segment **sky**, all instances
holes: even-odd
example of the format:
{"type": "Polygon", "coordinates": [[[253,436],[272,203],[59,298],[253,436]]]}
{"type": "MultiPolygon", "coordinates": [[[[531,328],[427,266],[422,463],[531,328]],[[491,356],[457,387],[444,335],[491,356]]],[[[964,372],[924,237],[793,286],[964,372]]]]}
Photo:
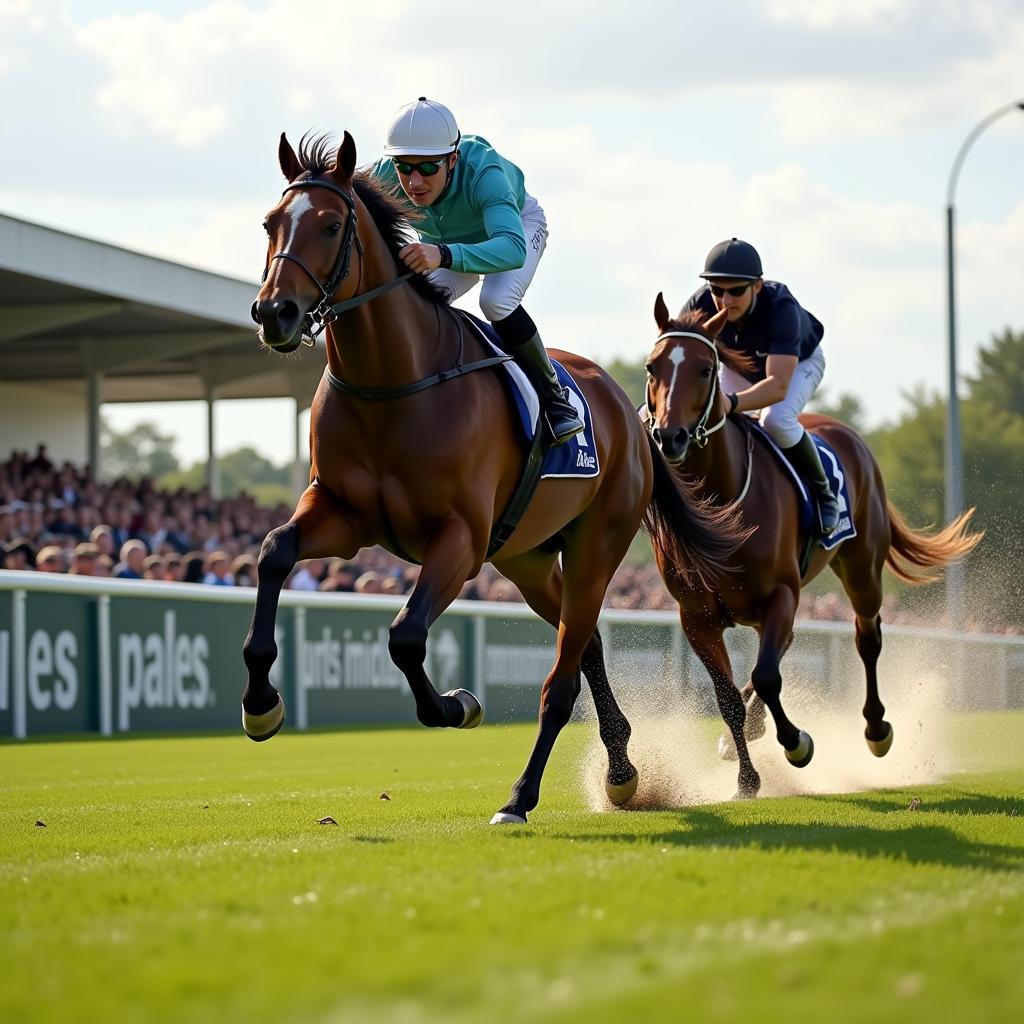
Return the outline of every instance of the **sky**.
{"type": "MultiPolygon", "coordinates": [[[[656,335],[651,309],[658,291],[676,310],[696,286],[707,250],[722,238],[743,237],[760,249],[767,278],[782,280],[825,325],[826,391],[857,395],[872,425],[897,419],[915,388],[946,392],[945,202],[956,150],[983,116],[1024,96],[1024,7],[1019,0],[736,0],[728,5],[669,0],[472,3],[204,2],[129,3],[112,0],[0,0],[0,103],[4,124],[0,211],[254,282],[266,253],[260,223],[283,185],[275,154],[281,130],[295,142],[308,130],[353,134],[362,163],[377,158],[394,110],[422,94],[448,104],[465,132],[480,134],[520,167],[549,220],[549,243],[526,304],[547,343],[605,362],[619,357],[642,362],[656,335]]],[[[982,133],[968,155],[956,190],[959,365],[969,375],[979,347],[1005,328],[1024,329],[1024,113],[1015,110],[982,133]]],[[[216,431],[221,452],[251,443],[279,464],[292,457],[294,404],[218,402],[216,431]]],[[[105,413],[118,429],[153,418],[176,435],[178,456],[189,462],[205,453],[205,414],[198,402],[176,406],[106,406],[105,413]]]]}

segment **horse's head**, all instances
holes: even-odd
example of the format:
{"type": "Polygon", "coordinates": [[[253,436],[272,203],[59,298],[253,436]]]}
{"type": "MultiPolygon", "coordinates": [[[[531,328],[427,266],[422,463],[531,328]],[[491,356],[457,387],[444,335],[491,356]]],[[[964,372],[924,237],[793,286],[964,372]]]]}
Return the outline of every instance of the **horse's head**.
{"type": "Polygon", "coordinates": [[[727,319],[727,311],[720,311],[704,323],[700,313],[685,314],[676,320],[670,317],[663,296],[659,293],[655,303],[654,314],[660,335],[644,366],[647,373],[646,404],[651,434],[669,463],[680,464],[685,458],[692,439],[701,444],[719,393],[718,382],[719,357],[715,339],[727,319]]]}
{"type": "Polygon", "coordinates": [[[328,162],[324,139],[317,140],[308,150],[303,139],[298,157],[283,132],[279,143],[279,163],[288,184],[280,200],[267,215],[263,223],[268,236],[267,263],[262,286],[252,307],[252,318],[260,327],[260,336],[264,343],[280,352],[292,352],[300,345],[305,317],[319,307],[326,308],[347,277],[353,249],[357,247],[353,185],[357,148],[347,131],[332,162],[328,162]]]}

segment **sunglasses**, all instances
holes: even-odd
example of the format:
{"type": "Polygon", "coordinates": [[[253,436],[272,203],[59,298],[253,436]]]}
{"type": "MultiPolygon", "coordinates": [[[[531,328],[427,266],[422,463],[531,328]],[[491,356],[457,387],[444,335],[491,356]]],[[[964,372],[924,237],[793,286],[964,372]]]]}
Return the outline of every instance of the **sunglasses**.
{"type": "Polygon", "coordinates": [[[733,297],[740,297],[751,287],[754,282],[748,282],[745,284],[728,287],[723,287],[712,284],[708,285],[713,296],[720,297],[727,294],[733,297]]]}
{"type": "Polygon", "coordinates": [[[410,163],[396,159],[392,161],[394,166],[399,173],[406,176],[411,175],[414,171],[418,171],[423,177],[431,177],[438,173],[441,167],[445,165],[445,160],[437,160],[425,161],[417,163],[410,163]]]}

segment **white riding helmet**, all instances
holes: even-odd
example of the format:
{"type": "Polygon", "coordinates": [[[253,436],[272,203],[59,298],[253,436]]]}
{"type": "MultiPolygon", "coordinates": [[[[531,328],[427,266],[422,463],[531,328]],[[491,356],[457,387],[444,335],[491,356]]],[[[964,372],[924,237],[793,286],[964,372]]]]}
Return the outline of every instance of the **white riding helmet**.
{"type": "Polygon", "coordinates": [[[384,153],[385,157],[410,156],[439,156],[451,153],[458,147],[460,136],[458,125],[450,110],[444,105],[421,96],[417,101],[406,105],[398,111],[389,128],[384,153]]]}

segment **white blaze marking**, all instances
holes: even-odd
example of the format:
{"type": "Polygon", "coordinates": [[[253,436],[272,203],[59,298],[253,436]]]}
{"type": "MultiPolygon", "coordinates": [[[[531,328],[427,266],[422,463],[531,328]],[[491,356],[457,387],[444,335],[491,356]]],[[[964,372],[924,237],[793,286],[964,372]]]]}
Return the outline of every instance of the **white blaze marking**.
{"type": "Polygon", "coordinates": [[[677,345],[669,352],[668,357],[674,366],[672,376],[668,390],[668,394],[666,404],[666,414],[670,413],[672,399],[674,392],[678,371],[680,366],[685,360],[685,353],[681,345],[677,345]]]}
{"type": "Polygon", "coordinates": [[[313,209],[313,205],[308,193],[300,191],[296,193],[287,208],[291,215],[290,233],[283,251],[289,252],[296,235],[299,224],[304,214],[313,209]]]}

